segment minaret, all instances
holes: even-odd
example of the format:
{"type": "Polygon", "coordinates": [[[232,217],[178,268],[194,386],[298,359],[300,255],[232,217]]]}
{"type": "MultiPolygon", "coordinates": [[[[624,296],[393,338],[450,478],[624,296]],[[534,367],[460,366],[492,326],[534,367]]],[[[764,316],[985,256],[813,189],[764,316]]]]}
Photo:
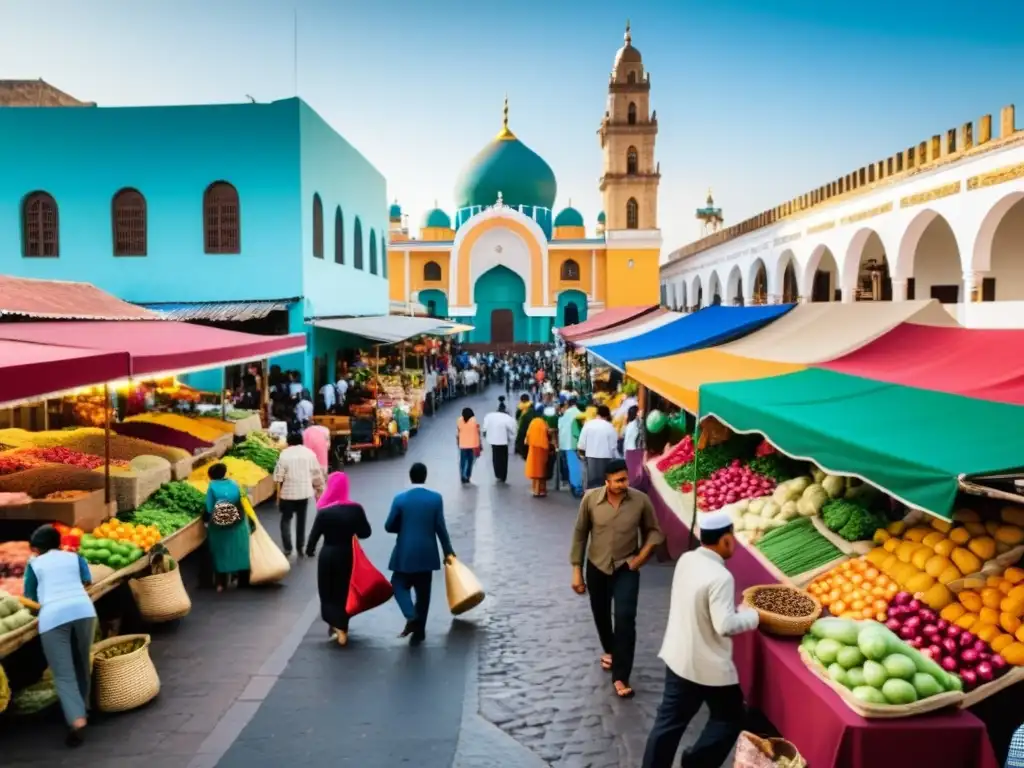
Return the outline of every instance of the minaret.
{"type": "Polygon", "coordinates": [[[627,20],[623,46],[617,52],[609,80],[607,108],[598,133],[603,154],[603,173],[600,183],[606,217],[606,231],[637,230],[654,231],[658,229],[657,210],[660,169],[655,160],[655,142],[658,128],[656,113],[650,112],[650,77],[644,68],[639,50],[633,47],[630,26],[627,20]]]}
{"type": "Polygon", "coordinates": [[[696,209],[696,218],[702,222],[702,238],[719,231],[723,223],[723,218],[722,209],[715,207],[712,191],[709,187],[705,207],[696,209]]]}

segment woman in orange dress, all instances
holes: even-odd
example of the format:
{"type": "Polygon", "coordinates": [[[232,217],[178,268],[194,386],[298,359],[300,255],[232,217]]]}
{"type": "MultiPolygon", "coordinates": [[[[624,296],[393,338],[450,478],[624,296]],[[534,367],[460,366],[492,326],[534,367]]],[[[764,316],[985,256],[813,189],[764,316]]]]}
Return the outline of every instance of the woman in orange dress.
{"type": "MultiPolygon", "coordinates": [[[[539,413],[534,413],[527,429],[525,441],[528,451],[525,468],[525,474],[532,482],[533,497],[545,497],[547,493],[546,488],[548,469],[548,459],[550,448],[549,434],[547,421],[539,413]]],[[[532,415],[527,413],[524,418],[532,415]]]]}

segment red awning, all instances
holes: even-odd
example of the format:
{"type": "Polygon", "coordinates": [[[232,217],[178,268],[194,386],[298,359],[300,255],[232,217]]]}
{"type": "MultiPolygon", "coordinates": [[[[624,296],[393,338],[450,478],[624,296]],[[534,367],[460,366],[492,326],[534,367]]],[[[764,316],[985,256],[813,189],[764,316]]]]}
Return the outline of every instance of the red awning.
{"type": "Polygon", "coordinates": [[[121,320],[154,320],[162,318],[151,311],[122,300],[87,283],[22,278],[0,275],[0,314],[19,315],[42,319],[121,320]]]}
{"type": "Polygon", "coordinates": [[[79,387],[99,384],[108,381],[128,377],[131,363],[126,352],[104,352],[49,345],[0,340],[0,404],[5,406],[21,401],[40,398],[79,387]]]}
{"type": "Polygon", "coordinates": [[[559,333],[566,342],[575,342],[583,339],[588,336],[604,332],[611,328],[638,318],[658,309],[656,305],[642,306],[622,307],[607,309],[582,323],[557,329],[559,333]]]}
{"type": "MultiPolygon", "coordinates": [[[[849,354],[818,366],[839,372],[873,380],[970,397],[995,402],[1024,405],[1024,360],[1019,353],[1024,347],[1024,330],[995,330],[932,326],[904,323],[874,341],[849,354]]],[[[942,418],[944,414],[935,414],[935,418],[942,418]]]]}
{"type": "Polygon", "coordinates": [[[305,336],[301,334],[282,336],[265,336],[236,332],[172,321],[108,321],[104,322],[33,322],[0,324],[0,338],[46,345],[57,345],[97,351],[127,353],[130,357],[130,375],[135,376],[177,372],[229,365],[305,350],[305,336]]]}

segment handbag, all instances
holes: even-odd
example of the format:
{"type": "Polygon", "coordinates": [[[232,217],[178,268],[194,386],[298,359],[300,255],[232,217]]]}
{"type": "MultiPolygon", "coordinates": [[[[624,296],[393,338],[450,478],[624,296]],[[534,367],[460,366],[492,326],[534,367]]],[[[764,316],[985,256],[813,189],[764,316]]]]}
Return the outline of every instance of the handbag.
{"type": "Polygon", "coordinates": [[[211,518],[211,524],[218,527],[229,527],[239,522],[242,518],[242,514],[238,508],[234,503],[227,501],[218,501],[215,506],[211,518]]]}
{"type": "Polygon", "coordinates": [[[261,584],[278,582],[290,572],[290,565],[286,557],[267,532],[260,522],[256,520],[254,529],[249,539],[250,559],[250,584],[261,584]]]}
{"type": "Polygon", "coordinates": [[[357,537],[353,536],[352,544],[353,556],[351,579],[346,604],[346,612],[350,617],[373,609],[389,601],[393,595],[393,587],[387,579],[371,562],[360,545],[357,537]]]}
{"type": "Polygon", "coordinates": [[[456,616],[466,612],[480,604],[485,599],[485,593],[479,581],[469,568],[453,556],[446,559],[444,569],[447,598],[451,614],[456,616]]]}

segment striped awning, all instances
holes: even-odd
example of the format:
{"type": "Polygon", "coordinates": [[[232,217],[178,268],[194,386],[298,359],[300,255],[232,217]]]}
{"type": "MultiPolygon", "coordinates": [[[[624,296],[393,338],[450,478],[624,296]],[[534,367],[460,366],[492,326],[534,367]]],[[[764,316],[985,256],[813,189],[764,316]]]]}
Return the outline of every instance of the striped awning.
{"type": "Polygon", "coordinates": [[[159,313],[166,319],[182,321],[195,321],[199,320],[221,322],[239,322],[251,320],[263,319],[273,312],[287,310],[295,299],[270,300],[231,302],[169,303],[158,303],[141,305],[149,309],[159,313]]]}

